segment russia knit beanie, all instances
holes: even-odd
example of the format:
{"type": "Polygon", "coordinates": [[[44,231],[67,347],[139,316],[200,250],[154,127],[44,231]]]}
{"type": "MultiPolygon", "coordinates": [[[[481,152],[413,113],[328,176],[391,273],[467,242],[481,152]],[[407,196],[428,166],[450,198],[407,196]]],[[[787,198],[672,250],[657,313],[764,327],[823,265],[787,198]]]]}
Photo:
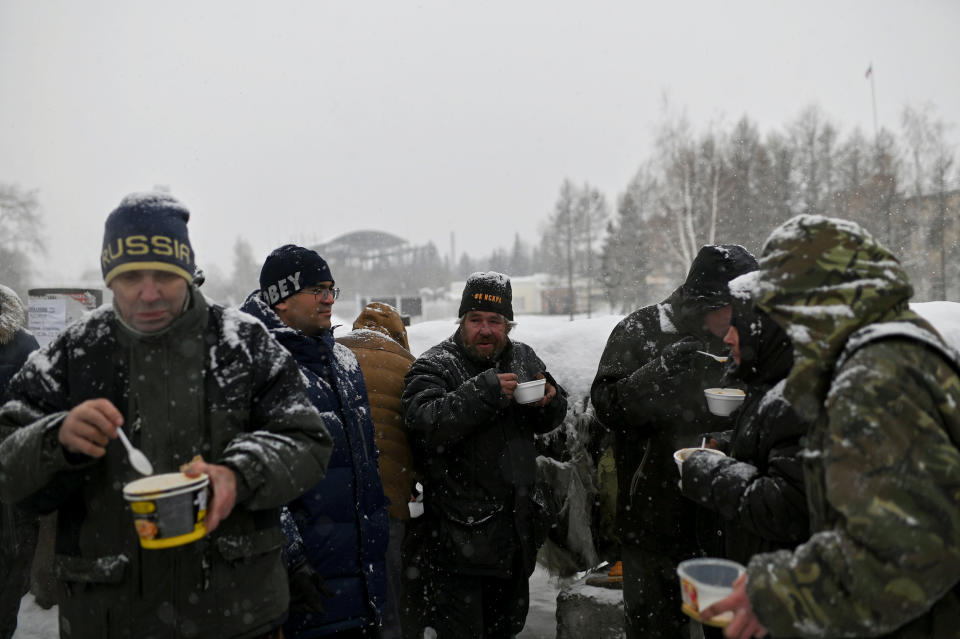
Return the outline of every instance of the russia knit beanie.
{"type": "Polygon", "coordinates": [[[101,269],[107,287],[117,275],[134,270],[156,270],[169,272],[181,276],[188,282],[192,282],[195,271],[195,256],[190,241],[187,228],[190,213],[182,203],[168,193],[160,192],[133,193],[125,197],[117,208],[110,213],[106,220],[101,257],[101,269]]]}
{"type": "Polygon", "coordinates": [[[287,244],[276,249],[267,257],[262,267],[259,278],[261,297],[266,304],[272,307],[310,286],[327,281],[334,282],[332,274],[325,260],[313,250],[291,244],[287,244]]]}
{"type": "Polygon", "coordinates": [[[494,312],[501,314],[509,321],[513,321],[512,298],[512,289],[509,277],[501,273],[492,271],[472,273],[467,279],[457,317],[463,317],[467,312],[472,310],[494,312]]]}

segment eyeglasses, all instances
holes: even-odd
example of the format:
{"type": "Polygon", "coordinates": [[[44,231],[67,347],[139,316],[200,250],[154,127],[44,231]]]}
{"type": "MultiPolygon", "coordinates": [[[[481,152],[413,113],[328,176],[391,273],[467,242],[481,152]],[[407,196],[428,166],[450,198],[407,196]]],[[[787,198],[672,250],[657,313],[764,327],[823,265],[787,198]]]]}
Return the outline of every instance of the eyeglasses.
{"type": "Polygon", "coordinates": [[[328,296],[334,300],[338,299],[340,292],[340,288],[336,287],[331,287],[320,286],[310,289],[303,289],[302,293],[312,294],[315,298],[315,302],[328,296]]]}

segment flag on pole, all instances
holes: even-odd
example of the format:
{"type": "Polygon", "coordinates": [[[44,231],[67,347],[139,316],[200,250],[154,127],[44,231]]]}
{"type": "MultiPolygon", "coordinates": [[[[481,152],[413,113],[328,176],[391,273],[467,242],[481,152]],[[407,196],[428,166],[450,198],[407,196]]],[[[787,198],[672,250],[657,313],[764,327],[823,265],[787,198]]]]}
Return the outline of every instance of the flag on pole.
{"type": "Polygon", "coordinates": [[[872,73],[872,62],[865,73],[865,78],[869,79],[871,77],[872,73]]]}

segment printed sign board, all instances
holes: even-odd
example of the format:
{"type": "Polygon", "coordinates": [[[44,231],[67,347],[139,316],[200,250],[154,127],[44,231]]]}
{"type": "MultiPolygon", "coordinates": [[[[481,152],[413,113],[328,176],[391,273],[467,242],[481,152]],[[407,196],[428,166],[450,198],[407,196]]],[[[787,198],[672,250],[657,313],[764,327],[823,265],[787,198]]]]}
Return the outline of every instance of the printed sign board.
{"type": "Polygon", "coordinates": [[[103,293],[100,289],[78,288],[56,288],[54,289],[29,289],[28,294],[28,329],[36,338],[41,347],[46,345],[68,324],[82,317],[84,313],[96,308],[102,303],[103,293]]]}

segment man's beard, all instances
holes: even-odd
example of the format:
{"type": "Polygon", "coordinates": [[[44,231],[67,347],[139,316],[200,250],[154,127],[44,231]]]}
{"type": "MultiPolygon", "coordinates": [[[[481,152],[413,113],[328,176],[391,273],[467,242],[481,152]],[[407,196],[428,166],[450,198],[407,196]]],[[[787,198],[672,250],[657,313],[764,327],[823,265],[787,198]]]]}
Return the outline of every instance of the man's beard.
{"type": "Polygon", "coordinates": [[[464,344],[466,349],[472,358],[481,362],[493,362],[497,360],[506,348],[507,340],[503,339],[502,341],[484,342],[487,344],[493,344],[494,348],[489,354],[483,354],[478,351],[476,347],[480,342],[476,342],[468,344],[464,344]]]}

